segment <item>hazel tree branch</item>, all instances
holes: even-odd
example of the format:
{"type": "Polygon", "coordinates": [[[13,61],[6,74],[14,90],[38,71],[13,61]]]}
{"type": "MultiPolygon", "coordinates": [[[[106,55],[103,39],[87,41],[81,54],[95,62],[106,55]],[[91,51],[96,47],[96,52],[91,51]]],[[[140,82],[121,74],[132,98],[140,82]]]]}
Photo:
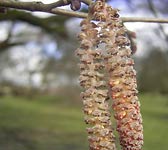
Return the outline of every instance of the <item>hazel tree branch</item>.
{"type": "Polygon", "coordinates": [[[123,22],[139,22],[154,23],[168,23],[168,19],[160,18],[150,18],[136,17],[121,17],[123,22]]]}
{"type": "Polygon", "coordinates": [[[39,1],[37,2],[33,1],[35,2],[22,2],[11,0],[0,0],[0,6],[10,8],[20,9],[24,10],[33,11],[38,11],[49,12],[52,8],[56,7],[63,6],[63,1],[58,1],[54,3],[49,4],[45,4],[39,1]]]}
{"type": "MultiPolygon", "coordinates": [[[[72,17],[85,18],[87,17],[87,13],[79,12],[72,11],[59,8],[56,7],[58,7],[68,5],[71,3],[71,0],[60,0],[56,2],[48,4],[45,4],[41,2],[20,2],[12,0],[0,0],[0,7],[12,8],[17,9],[31,11],[38,11],[45,12],[53,14],[62,15],[64,15],[72,17]]],[[[157,23],[168,23],[168,19],[156,18],[147,18],[129,17],[121,17],[122,21],[125,22],[140,22],[157,23]]],[[[90,5],[92,1],[90,0],[81,0],[81,2],[86,3],[84,4],[90,5]]]]}
{"type": "Polygon", "coordinates": [[[46,4],[49,6],[47,6],[49,10],[50,10],[57,7],[68,5],[71,3],[71,0],[59,0],[55,2],[50,4],[46,4]]]}
{"type": "Polygon", "coordinates": [[[87,5],[90,5],[92,2],[92,0],[80,0],[87,5]]]}

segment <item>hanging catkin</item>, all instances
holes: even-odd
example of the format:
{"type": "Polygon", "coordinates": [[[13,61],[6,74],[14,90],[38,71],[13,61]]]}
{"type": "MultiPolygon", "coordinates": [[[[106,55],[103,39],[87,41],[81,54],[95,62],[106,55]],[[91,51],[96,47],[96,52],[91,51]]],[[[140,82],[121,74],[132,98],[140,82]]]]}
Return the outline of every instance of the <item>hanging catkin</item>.
{"type": "Polygon", "coordinates": [[[126,30],[123,25],[119,17],[118,10],[113,9],[109,6],[102,0],[98,0],[90,6],[88,18],[82,21],[81,24],[82,30],[79,36],[81,43],[80,47],[77,51],[77,55],[79,56],[81,61],[80,66],[81,71],[80,74],[80,84],[85,90],[81,95],[82,101],[83,99],[85,118],[85,122],[91,126],[87,130],[89,135],[90,149],[93,150],[112,150],[116,149],[114,142],[114,136],[112,130],[110,118],[108,98],[108,91],[104,80],[104,76],[103,71],[101,71],[104,67],[103,62],[105,65],[105,67],[108,72],[108,76],[109,94],[113,99],[113,103],[112,107],[114,111],[114,116],[117,122],[117,130],[119,133],[120,140],[120,144],[123,150],[141,150],[143,143],[143,135],[142,118],[140,112],[140,105],[137,96],[137,92],[136,73],[133,67],[134,63],[133,59],[129,57],[131,56],[130,42],[126,34],[126,30]],[[97,20],[95,22],[91,21],[91,19],[97,20]]]}
{"type": "Polygon", "coordinates": [[[89,17],[81,22],[81,32],[78,37],[79,37],[80,43],[81,41],[80,47],[76,52],[77,54],[80,58],[80,65],[79,63],[80,71],[80,76],[79,78],[81,86],[85,89],[85,91],[81,93],[81,98],[83,102],[84,107],[85,121],[89,126],[87,129],[88,134],[89,134],[88,138],[89,142],[90,150],[114,150],[116,149],[114,141],[114,137],[110,119],[109,105],[108,102],[109,100],[108,91],[106,87],[107,84],[104,80],[104,75],[102,74],[102,70],[104,66],[101,61],[102,61],[102,56],[101,52],[97,47],[98,41],[99,41],[97,25],[88,18],[92,16],[89,16],[89,17]]]}
{"type": "Polygon", "coordinates": [[[136,87],[137,89],[136,76],[136,72],[133,67],[134,63],[133,59],[130,58],[131,54],[130,43],[126,35],[126,30],[123,25],[119,18],[118,11],[119,10],[113,9],[104,2],[98,0],[92,8],[93,16],[98,20],[99,34],[100,39],[99,43],[105,43],[104,51],[106,52],[104,57],[106,64],[107,71],[109,72],[109,92],[113,100],[113,105],[112,107],[114,111],[114,116],[117,122],[117,130],[119,133],[120,140],[120,144],[123,150],[141,150],[143,143],[143,135],[142,118],[140,112],[140,105],[137,96],[137,92],[136,87]]]}
{"type": "Polygon", "coordinates": [[[105,51],[106,53],[104,57],[106,63],[106,67],[109,74],[109,87],[110,94],[113,100],[113,109],[115,114],[114,116],[117,121],[117,131],[119,132],[120,140],[121,145],[123,150],[141,150],[143,143],[143,135],[142,118],[140,112],[140,105],[138,101],[136,87],[137,89],[136,77],[136,73],[133,67],[134,63],[133,59],[129,57],[131,56],[130,42],[126,36],[126,30],[123,25],[119,17],[118,10],[114,9],[107,5],[104,1],[98,0],[92,7],[91,11],[98,22],[97,25],[99,29],[98,38],[99,36],[99,44],[104,42],[105,46],[105,51]]]}

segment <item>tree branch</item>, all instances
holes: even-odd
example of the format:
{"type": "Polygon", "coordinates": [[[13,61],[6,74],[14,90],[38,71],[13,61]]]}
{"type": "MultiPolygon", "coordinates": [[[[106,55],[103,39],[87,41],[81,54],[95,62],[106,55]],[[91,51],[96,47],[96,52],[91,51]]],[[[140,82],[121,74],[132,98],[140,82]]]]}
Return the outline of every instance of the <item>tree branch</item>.
{"type": "Polygon", "coordinates": [[[155,23],[168,23],[168,19],[160,18],[150,18],[136,17],[121,17],[123,22],[140,22],[155,23]]]}
{"type": "Polygon", "coordinates": [[[45,31],[49,33],[54,35],[54,33],[62,37],[67,37],[67,35],[64,24],[68,17],[64,16],[52,16],[45,18],[38,17],[30,13],[25,11],[25,12],[14,10],[8,10],[8,13],[4,15],[5,14],[0,14],[0,21],[10,20],[13,21],[19,21],[26,22],[31,25],[41,27],[45,31]]]}
{"type": "Polygon", "coordinates": [[[50,4],[46,4],[49,6],[47,6],[49,10],[50,10],[57,7],[68,5],[71,3],[71,0],[58,0],[58,1],[50,4]]]}
{"type": "Polygon", "coordinates": [[[90,5],[92,2],[92,0],[80,0],[87,5],[90,5]]]}
{"type": "MultiPolygon", "coordinates": [[[[69,0],[60,0],[57,2],[49,4],[45,4],[41,2],[21,2],[10,0],[0,0],[0,6],[9,8],[13,8],[18,9],[30,11],[38,11],[50,13],[60,15],[64,15],[74,17],[82,18],[86,18],[87,17],[87,13],[80,12],[76,12],[63,9],[58,8],[54,8],[56,7],[66,5],[71,1],[69,0]],[[55,9],[52,9],[53,8],[55,9]]],[[[154,18],[146,18],[128,17],[123,17],[121,18],[123,22],[140,22],[157,23],[168,23],[168,19],[154,18]]],[[[89,0],[82,0],[85,4],[89,4],[92,2],[89,0]]]]}

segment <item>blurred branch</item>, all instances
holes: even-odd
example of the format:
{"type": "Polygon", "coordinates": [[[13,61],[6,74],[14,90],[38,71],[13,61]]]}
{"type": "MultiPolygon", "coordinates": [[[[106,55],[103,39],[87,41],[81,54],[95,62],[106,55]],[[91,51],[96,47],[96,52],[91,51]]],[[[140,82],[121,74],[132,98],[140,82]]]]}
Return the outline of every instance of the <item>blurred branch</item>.
{"type": "Polygon", "coordinates": [[[45,31],[51,33],[56,33],[56,34],[61,36],[62,37],[66,37],[67,35],[64,24],[68,17],[64,16],[65,17],[59,16],[51,16],[46,18],[42,18],[35,16],[34,15],[30,13],[25,11],[26,12],[14,10],[8,10],[8,14],[7,12],[4,16],[4,14],[0,14],[0,21],[10,20],[11,21],[20,21],[25,22],[34,26],[36,26],[40,27],[45,31]]]}
{"type": "MultiPolygon", "coordinates": [[[[62,1],[60,1],[53,3],[49,4],[45,4],[41,2],[19,2],[11,0],[0,0],[0,6],[3,7],[19,9],[23,10],[34,11],[38,11],[50,13],[60,15],[64,15],[74,17],[85,18],[87,17],[87,13],[80,12],[76,12],[63,9],[57,8],[54,7],[59,6],[60,6],[62,1]],[[55,9],[50,9],[53,8],[55,9]]],[[[152,18],[147,18],[127,17],[122,17],[122,21],[125,22],[140,22],[163,23],[168,23],[168,19],[152,18]]],[[[92,2],[89,0],[82,0],[85,4],[89,4],[92,2]]],[[[69,2],[69,0],[63,0],[67,2],[63,2],[64,4],[68,4],[69,2]]]]}
{"type": "Polygon", "coordinates": [[[57,7],[68,5],[71,3],[71,0],[59,0],[55,2],[50,4],[46,4],[49,6],[47,6],[49,10],[50,10],[57,7]]]}
{"type": "Polygon", "coordinates": [[[6,13],[6,8],[4,7],[0,7],[0,13],[6,13]]]}
{"type": "Polygon", "coordinates": [[[92,2],[92,0],[80,0],[87,5],[90,5],[92,2]]]}
{"type": "Polygon", "coordinates": [[[9,42],[11,37],[12,37],[12,34],[13,28],[15,24],[15,22],[11,22],[11,23],[10,27],[8,31],[8,35],[5,41],[9,42]]]}
{"type": "Polygon", "coordinates": [[[12,37],[12,33],[13,27],[15,24],[15,22],[12,22],[9,30],[8,31],[8,35],[6,39],[5,40],[0,42],[0,52],[4,51],[9,48],[15,46],[22,45],[26,43],[24,42],[11,42],[10,40],[12,37]]]}
{"type": "Polygon", "coordinates": [[[10,42],[9,40],[5,40],[1,42],[0,43],[0,53],[6,50],[11,47],[16,46],[20,45],[18,46],[23,45],[26,43],[24,42],[10,42]]]}
{"type": "MultiPolygon", "coordinates": [[[[71,0],[60,0],[53,3],[47,4],[45,4],[39,1],[29,2],[23,2],[12,0],[1,0],[0,2],[0,6],[5,7],[7,7],[19,9],[23,9],[31,11],[40,11],[49,12],[53,9],[57,7],[68,5],[71,3],[71,0]]],[[[80,1],[88,5],[91,4],[92,1],[90,0],[82,0],[80,1]]]]}
{"type": "Polygon", "coordinates": [[[67,5],[70,3],[70,0],[60,0],[56,2],[48,4],[45,4],[39,1],[29,2],[23,2],[12,0],[1,0],[0,2],[0,6],[7,7],[9,7],[19,9],[23,9],[31,11],[45,11],[45,12],[49,11],[54,8],[67,5]]]}
{"type": "MultiPolygon", "coordinates": [[[[57,7],[68,5],[71,3],[71,0],[59,0],[55,2],[50,4],[45,4],[49,6],[45,6],[48,7],[49,11],[50,10],[57,7]]],[[[92,2],[92,0],[82,0],[80,1],[86,4],[86,5],[90,5],[92,2]]]]}
{"type": "MultiPolygon", "coordinates": [[[[160,17],[159,16],[157,11],[152,1],[151,0],[147,0],[150,10],[151,10],[156,18],[160,17]]],[[[164,36],[166,40],[167,42],[168,40],[168,36],[165,32],[163,26],[159,24],[159,28],[162,33],[164,36]]]]}
{"type": "Polygon", "coordinates": [[[121,17],[123,22],[140,22],[155,23],[168,23],[168,19],[156,18],[150,18],[136,17],[121,17]]]}
{"type": "MultiPolygon", "coordinates": [[[[11,0],[0,0],[0,5],[1,7],[12,8],[24,10],[31,11],[38,11],[50,13],[59,15],[63,15],[75,17],[80,17],[84,18],[88,16],[87,15],[86,13],[81,13],[67,10],[58,8],[55,8],[50,10],[51,6],[51,4],[45,4],[41,2],[19,2],[11,0]]],[[[87,3],[89,2],[86,2],[90,0],[83,0],[83,2],[87,3]]]]}

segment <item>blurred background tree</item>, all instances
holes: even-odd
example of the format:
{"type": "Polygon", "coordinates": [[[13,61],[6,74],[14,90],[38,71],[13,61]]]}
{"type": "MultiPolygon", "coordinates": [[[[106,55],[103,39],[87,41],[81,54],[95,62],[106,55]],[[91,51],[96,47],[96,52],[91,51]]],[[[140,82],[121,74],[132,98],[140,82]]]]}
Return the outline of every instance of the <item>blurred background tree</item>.
{"type": "MultiPolygon", "coordinates": [[[[44,13],[33,13],[9,9],[6,14],[0,13],[0,20],[1,28],[0,51],[1,71],[0,76],[1,88],[8,86],[12,92],[19,87],[24,90],[24,88],[29,88],[29,92],[34,88],[51,93],[61,88],[66,88],[66,86],[72,85],[78,88],[77,81],[78,71],[77,60],[74,54],[74,51],[78,45],[76,38],[76,34],[80,31],[79,25],[80,19],[69,17],[52,15],[44,13]]],[[[125,23],[126,26],[137,33],[137,40],[138,50],[134,57],[138,60],[136,64],[141,69],[138,69],[139,81],[140,85],[139,87],[141,91],[151,91],[166,92],[167,90],[166,81],[167,83],[166,75],[159,70],[153,75],[154,70],[157,70],[157,66],[163,66],[163,70],[167,70],[165,63],[167,59],[165,56],[165,61],[159,56],[166,54],[168,43],[168,29],[166,25],[157,24],[131,23],[125,23]],[[163,78],[165,85],[161,84],[154,84],[154,81],[159,78],[163,78]],[[146,70],[147,66],[145,62],[151,62],[146,70]],[[160,55],[155,54],[155,50],[159,51],[160,55]],[[163,64],[156,65],[158,62],[163,64]]],[[[168,13],[166,8],[167,4],[167,0],[152,0],[135,1],[127,0],[120,0],[118,1],[112,0],[108,2],[113,6],[122,10],[120,15],[131,16],[166,17],[168,13]]],[[[85,11],[85,5],[81,9],[85,11]]],[[[5,92],[5,90],[1,90],[1,93],[5,92]]]]}
{"type": "MultiPolygon", "coordinates": [[[[1,13],[0,16],[1,31],[0,32],[1,36],[0,41],[0,51],[1,71],[0,75],[1,89],[1,93],[5,93],[6,85],[12,92],[19,87],[23,90],[27,87],[29,92],[36,87],[36,89],[51,93],[61,88],[65,88],[70,85],[79,88],[77,82],[78,71],[77,60],[74,54],[74,51],[78,45],[76,38],[76,34],[80,31],[79,25],[80,19],[69,17],[52,15],[45,13],[33,13],[22,11],[9,9],[6,14],[1,13]]],[[[157,70],[157,66],[163,66],[163,70],[167,70],[167,57],[165,57],[163,61],[159,56],[167,53],[168,39],[168,26],[159,24],[131,23],[124,23],[131,30],[137,32],[137,42],[138,50],[134,57],[136,61],[136,66],[139,67],[138,72],[138,78],[140,85],[139,87],[141,91],[150,91],[167,92],[167,87],[165,82],[167,82],[166,75],[159,70],[153,75],[154,70],[157,70]],[[154,84],[154,81],[159,78],[162,78],[165,85],[161,84],[154,84]],[[150,62],[150,66],[146,69],[147,66],[145,62],[150,62]],[[159,51],[160,55],[155,54],[155,50],[159,51]],[[158,62],[163,64],[156,65],[158,62]]],[[[121,9],[121,15],[127,16],[164,17],[168,16],[167,5],[168,1],[166,0],[158,1],[160,0],[145,0],[141,1],[123,0],[116,1],[112,0],[108,2],[114,7],[121,9]]],[[[85,11],[85,6],[83,6],[81,10],[85,11]]],[[[46,1],[49,3],[53,1],[46,1]]]]}
{"type": "MultiPolygon", "coordinates": [[[[75,49],[79,46],[75,35],[80,31],[79,24],[82,19],[64,16],[54,15],[47,13],[22,11],[20,10],[8,9],[6,13],[0,13],[0,93],[1,97],[0,104],[0,150],[44,150],[48,149],[53,150],[82,150],[87,149],[84,128],[80,107],[76,108],[82,103],[79,100],[79,94],[80,88],[78,84],[78,60],[75,55],[75,49]],[[23,100],[32,100],[41,100],[37,102],[30,103],[23,100]]],[[[137,36],[137,52],[133,55],[135,62],[135,66],[138,72],[138,87],[140,91],[140,97],[142,105],[142,113],[144,116],[145,144],[144,150],[167,150],[167,135],[165,131],[167,130],[168,106],[167,96],[168,92],[168,24],[144,23],[130,23],[124,23],[129,30],[136,32],[137,36]],[[164,96],[156,95],[154,93],[166,94],[164,96]],[[152,93],[150,95],[142,94],[146,92],[152,93]],[[154,131],[160,131],[156,134],[154,131]]],[[[168,0],[109,0],[108,3],[112,6],[121,10],[121,16],[138,17],[153,17],[168,18],[168,0]]],[[[80,11],[86,11],[87,7],[83,4],[80,11]]],[[[50,3],[54,0],[40,0],[45,3],[50,3]]],[[[69,5],[64,8],[69,9],[69,5]]],[[[27,1],[25,0],[17,0],[20,1],[27,1]]]]}

